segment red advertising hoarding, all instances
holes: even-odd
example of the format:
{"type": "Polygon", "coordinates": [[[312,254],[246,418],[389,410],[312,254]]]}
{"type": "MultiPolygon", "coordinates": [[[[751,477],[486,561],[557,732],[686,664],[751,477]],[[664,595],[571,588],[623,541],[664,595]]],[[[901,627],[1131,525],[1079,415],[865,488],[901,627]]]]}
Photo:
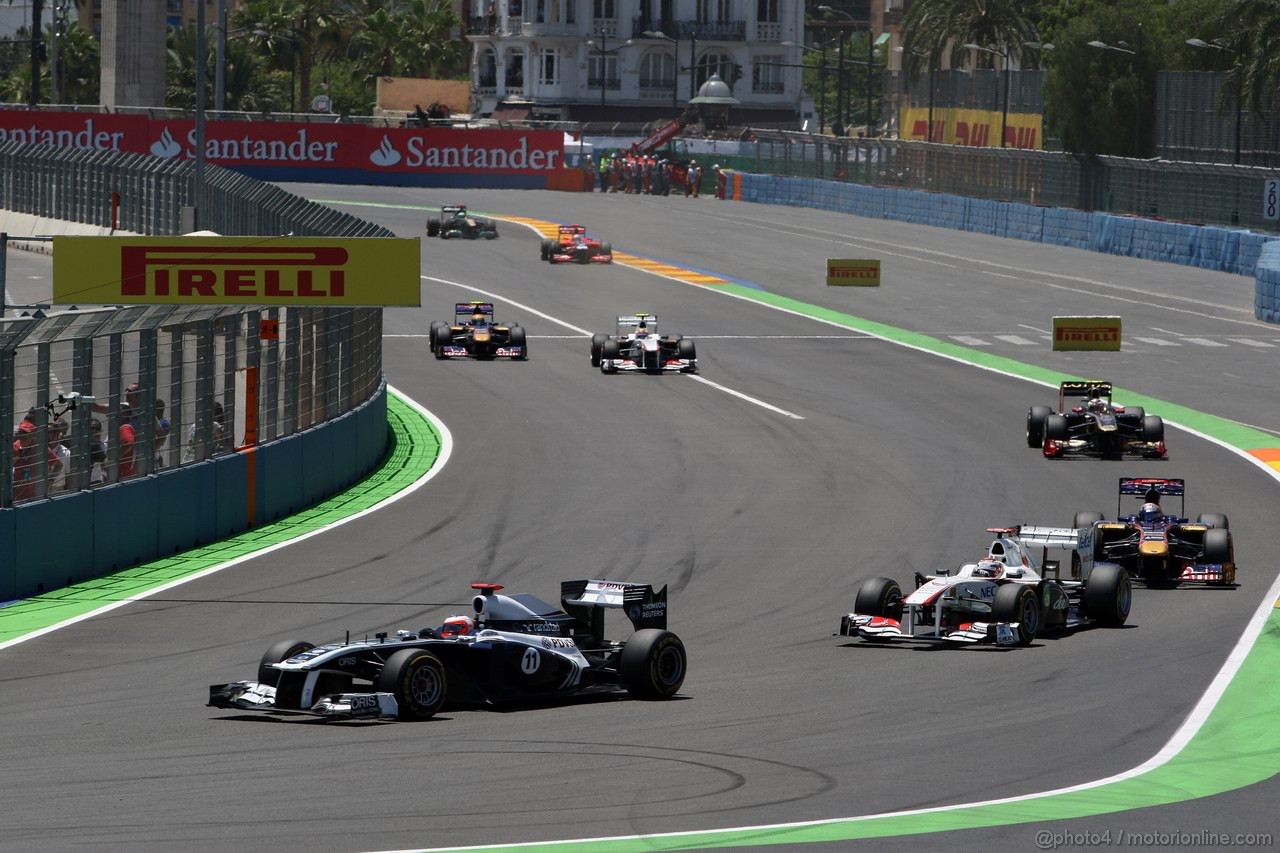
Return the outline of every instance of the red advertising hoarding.
{"type": "MultiPolygon", "coordinates": [[[[559,131],[458,128],[382,128],[350,124],[235,121],[207,121],[205,147],[205,161],[268,180],[302,180],[438,186],[545,186],[547,175],[563,169],[563,133],[559,131]]],[[[152,119],[145,116],[92,113],[0,110],[0,140],[69,148],[153,155],[165,159],[194,159],[196,150],[194,120],[152,119]]]]}

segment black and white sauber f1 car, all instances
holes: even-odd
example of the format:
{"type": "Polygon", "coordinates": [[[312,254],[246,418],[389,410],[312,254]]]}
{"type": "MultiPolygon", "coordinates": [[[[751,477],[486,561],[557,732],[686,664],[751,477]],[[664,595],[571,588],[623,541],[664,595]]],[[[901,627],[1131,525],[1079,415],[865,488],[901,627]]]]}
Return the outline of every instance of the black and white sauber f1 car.
{"type": "Polygon", "coordinates": [[[661,336],[657,333],[657,317],[644,312],[632,315],[617,317],[616,336],[601,334],[593,335],[591,343],[591,364],[607,374],[622,372],[661,373],[665,372],[698,373],[695,343],[680,335],[661,336]]]}
{"type": "Polygon", "coordinates": [[[290,639],[271,646],[261,659],[256,679],[210,686],[209,707],[316,715],[333,718],[428,719],[446,704],[479,703],[501,704],[606,692],[625,692],[642,699],[670,699],[683,684],[688,663],[682,640],[667,630],[666,587],[655,593],[652,586],[602,580],[580,580],[561,583],[562,610],[527,594],[503,595],[499,584],[474,583],[473,616],[452,616],[439,628],[376,634],[372,639],[348,640],[318,646],[290,639]],[[624,642],[604,639],[604,610],[621,608],[636,630],[624,642]]]}
{"type": "Polygon", "coordinates": [[[1129,575],[1120,565],[1093,562],[1093,529],[1022,527],[988,529],[997,535],[981,559],[961,566],[955,573],[916,576],[916,590],[905,596],[896,581],[877,577],[863,583],[855,596],[854,612],[841,618],[839,634],[875,641],[914,640],[967,644],[990,643],[1003,646],[1028,645],[1042,632],[1070,630],[1092,624],[1117,628],[1127,621],[1133,594],[1129,575]],[[1050,549],[1069,553],[1069,566],[1047,558],[1050,549]],[[1038,562],[1033,548],[1042,551],[1038,562]]]}

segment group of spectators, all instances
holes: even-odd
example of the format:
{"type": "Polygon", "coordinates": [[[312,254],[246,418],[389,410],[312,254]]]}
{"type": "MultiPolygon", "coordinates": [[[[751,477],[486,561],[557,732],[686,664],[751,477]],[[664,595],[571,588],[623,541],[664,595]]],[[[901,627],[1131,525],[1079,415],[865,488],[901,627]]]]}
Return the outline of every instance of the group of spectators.
{"type": "MultiPolygon", "coordinates": [[[[13,502],[32,500],[39,495],[40,457],[44,454],[47,476],[46,494],[51,495],[68,490],[72,451],[68,447],[68,425],[61,419],[62,411],[47,419],[45,448],[39,448],[40,411],[32,407],[15,429],[12,447],[13,502]]],[[[118,479],[133,478],[138,472],[135,448],[141,429],[140,387],[135,383],[127,387],[116,434],[118,479]]],[[[95,417],[90,420],[89,460],[91,485],[107,482],[109,478],[107,449],[109,441],[103,434],[102,421],[95,417]]],[[[158,398],[154,404],[154,430],[155,468],[165,467],[165,461],[161,451],[165,448],[171,428],[170,420],[165,416],[166,403],[158,398]]],[[[215,401],[212,438],[215,447],[221,447],[225,436],[223,405],[215,401]]],[[[187,442],[182,455],[182,463],[196,461],[198,450],[197,430],[194,423],[188,430],[187,442]]],[[[105,404],[93,403],[93,413],[98,414],[110,411],[105,404]]]]}
{"type": "Polygon", "coordinates": [[[585,175],[587,191],[623,193],[669,196],[674,185],[680,188],[686,197],[700,197],[703,170],[696,160],[691,160],[682,173],[671,160],[651,155],[617,152],[610,155],[601,155],[598,165],[590,155],[583,158],[582,165],[585,175]]]}

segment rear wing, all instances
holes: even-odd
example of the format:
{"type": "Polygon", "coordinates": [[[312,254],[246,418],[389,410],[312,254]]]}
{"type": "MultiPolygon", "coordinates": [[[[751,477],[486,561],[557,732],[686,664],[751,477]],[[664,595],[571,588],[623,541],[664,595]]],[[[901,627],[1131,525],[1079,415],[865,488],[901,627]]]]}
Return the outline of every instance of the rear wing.
{"type": "Polygon", "coordinates": [[[667,589],[665,585],[656,593],[651,585],[590,579],[584,580],[565,581],[561,583],[561,603],[564,610],[589,629],[595,639],[603,640],[604,610],[622,609],[635,629],[650,628],[665,629],[667,624],[667,589]]]}
{"type": "Polygon", "coordinates": [[[656,315],[644,313],[635,313],[637,314],[626,316],[619,316],[617,319],[617,330],[621,333],[623,329],[638,328],[643,323],[648,331],[653,332],[657,330],[657,320],[656,315]]]}
{"type": "Polygon", "coordinates": [[[1064,550],[1078,550],[1087,546],[1087,542],[1091,540],[1092,531],[1088,529],[1060,528],[1032,526],[1023,526],[1020,530],[1019,537],[1026,545],[1045,549],[1064,550]]]}
{"type": "Polygon", "coordinates": [[[1060,396],[1064,399],[1070,398],[1111,397],[1113,387],[1111,382],[1100,380],[1085,380],[1081,381],[1068,381],[1060,384],[1060,396]]]}
{"type": "Polygon", "coordinates": [[[559,225],[558,232],[561,236],[568,235],[586,234],[587,230],[585,226],[579,225],[559,225]]]}
{"type": "Polygon", "coordinates": [[[466,205],[442,205],[441,210],[442,216],[452,214],[460,213],[465,214],[467,210],[466,205]]]}
{"type": "Polygon", "coordinates": [[[1177,515],[1181,516],[1185,498],[1185,480],[1180,478],[1120,478],[1118,487],[1117,514],[1121,515],[1120,506],[1124,496],[1133,496],[1145,502],[1160,502],[1160,497],[1179,497],[1180,507],[1177,515]]]}
{"type": "Polygon", "coordinates": [[[469,316],[478,312],[484,314],[491,320],[494,313],[494,308],[493,303],[486,302],[455,303],[455,318],[466,315],[469,316]]]}

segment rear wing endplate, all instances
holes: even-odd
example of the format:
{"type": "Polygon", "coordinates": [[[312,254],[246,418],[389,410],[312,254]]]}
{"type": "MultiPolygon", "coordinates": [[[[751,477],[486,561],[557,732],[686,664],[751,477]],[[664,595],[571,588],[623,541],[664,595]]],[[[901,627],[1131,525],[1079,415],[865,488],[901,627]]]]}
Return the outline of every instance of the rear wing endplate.
{"type": "Polygon", "coordinates": [[[561,582],[561,603],[564,610],[592,629],[593,634],[602,637],[603,609],[622,609],[635,629],[650,628],[665,629],[667,624],[667,589],[665,585],[656,593],[651,585],[591,579],[561,582]]]}

